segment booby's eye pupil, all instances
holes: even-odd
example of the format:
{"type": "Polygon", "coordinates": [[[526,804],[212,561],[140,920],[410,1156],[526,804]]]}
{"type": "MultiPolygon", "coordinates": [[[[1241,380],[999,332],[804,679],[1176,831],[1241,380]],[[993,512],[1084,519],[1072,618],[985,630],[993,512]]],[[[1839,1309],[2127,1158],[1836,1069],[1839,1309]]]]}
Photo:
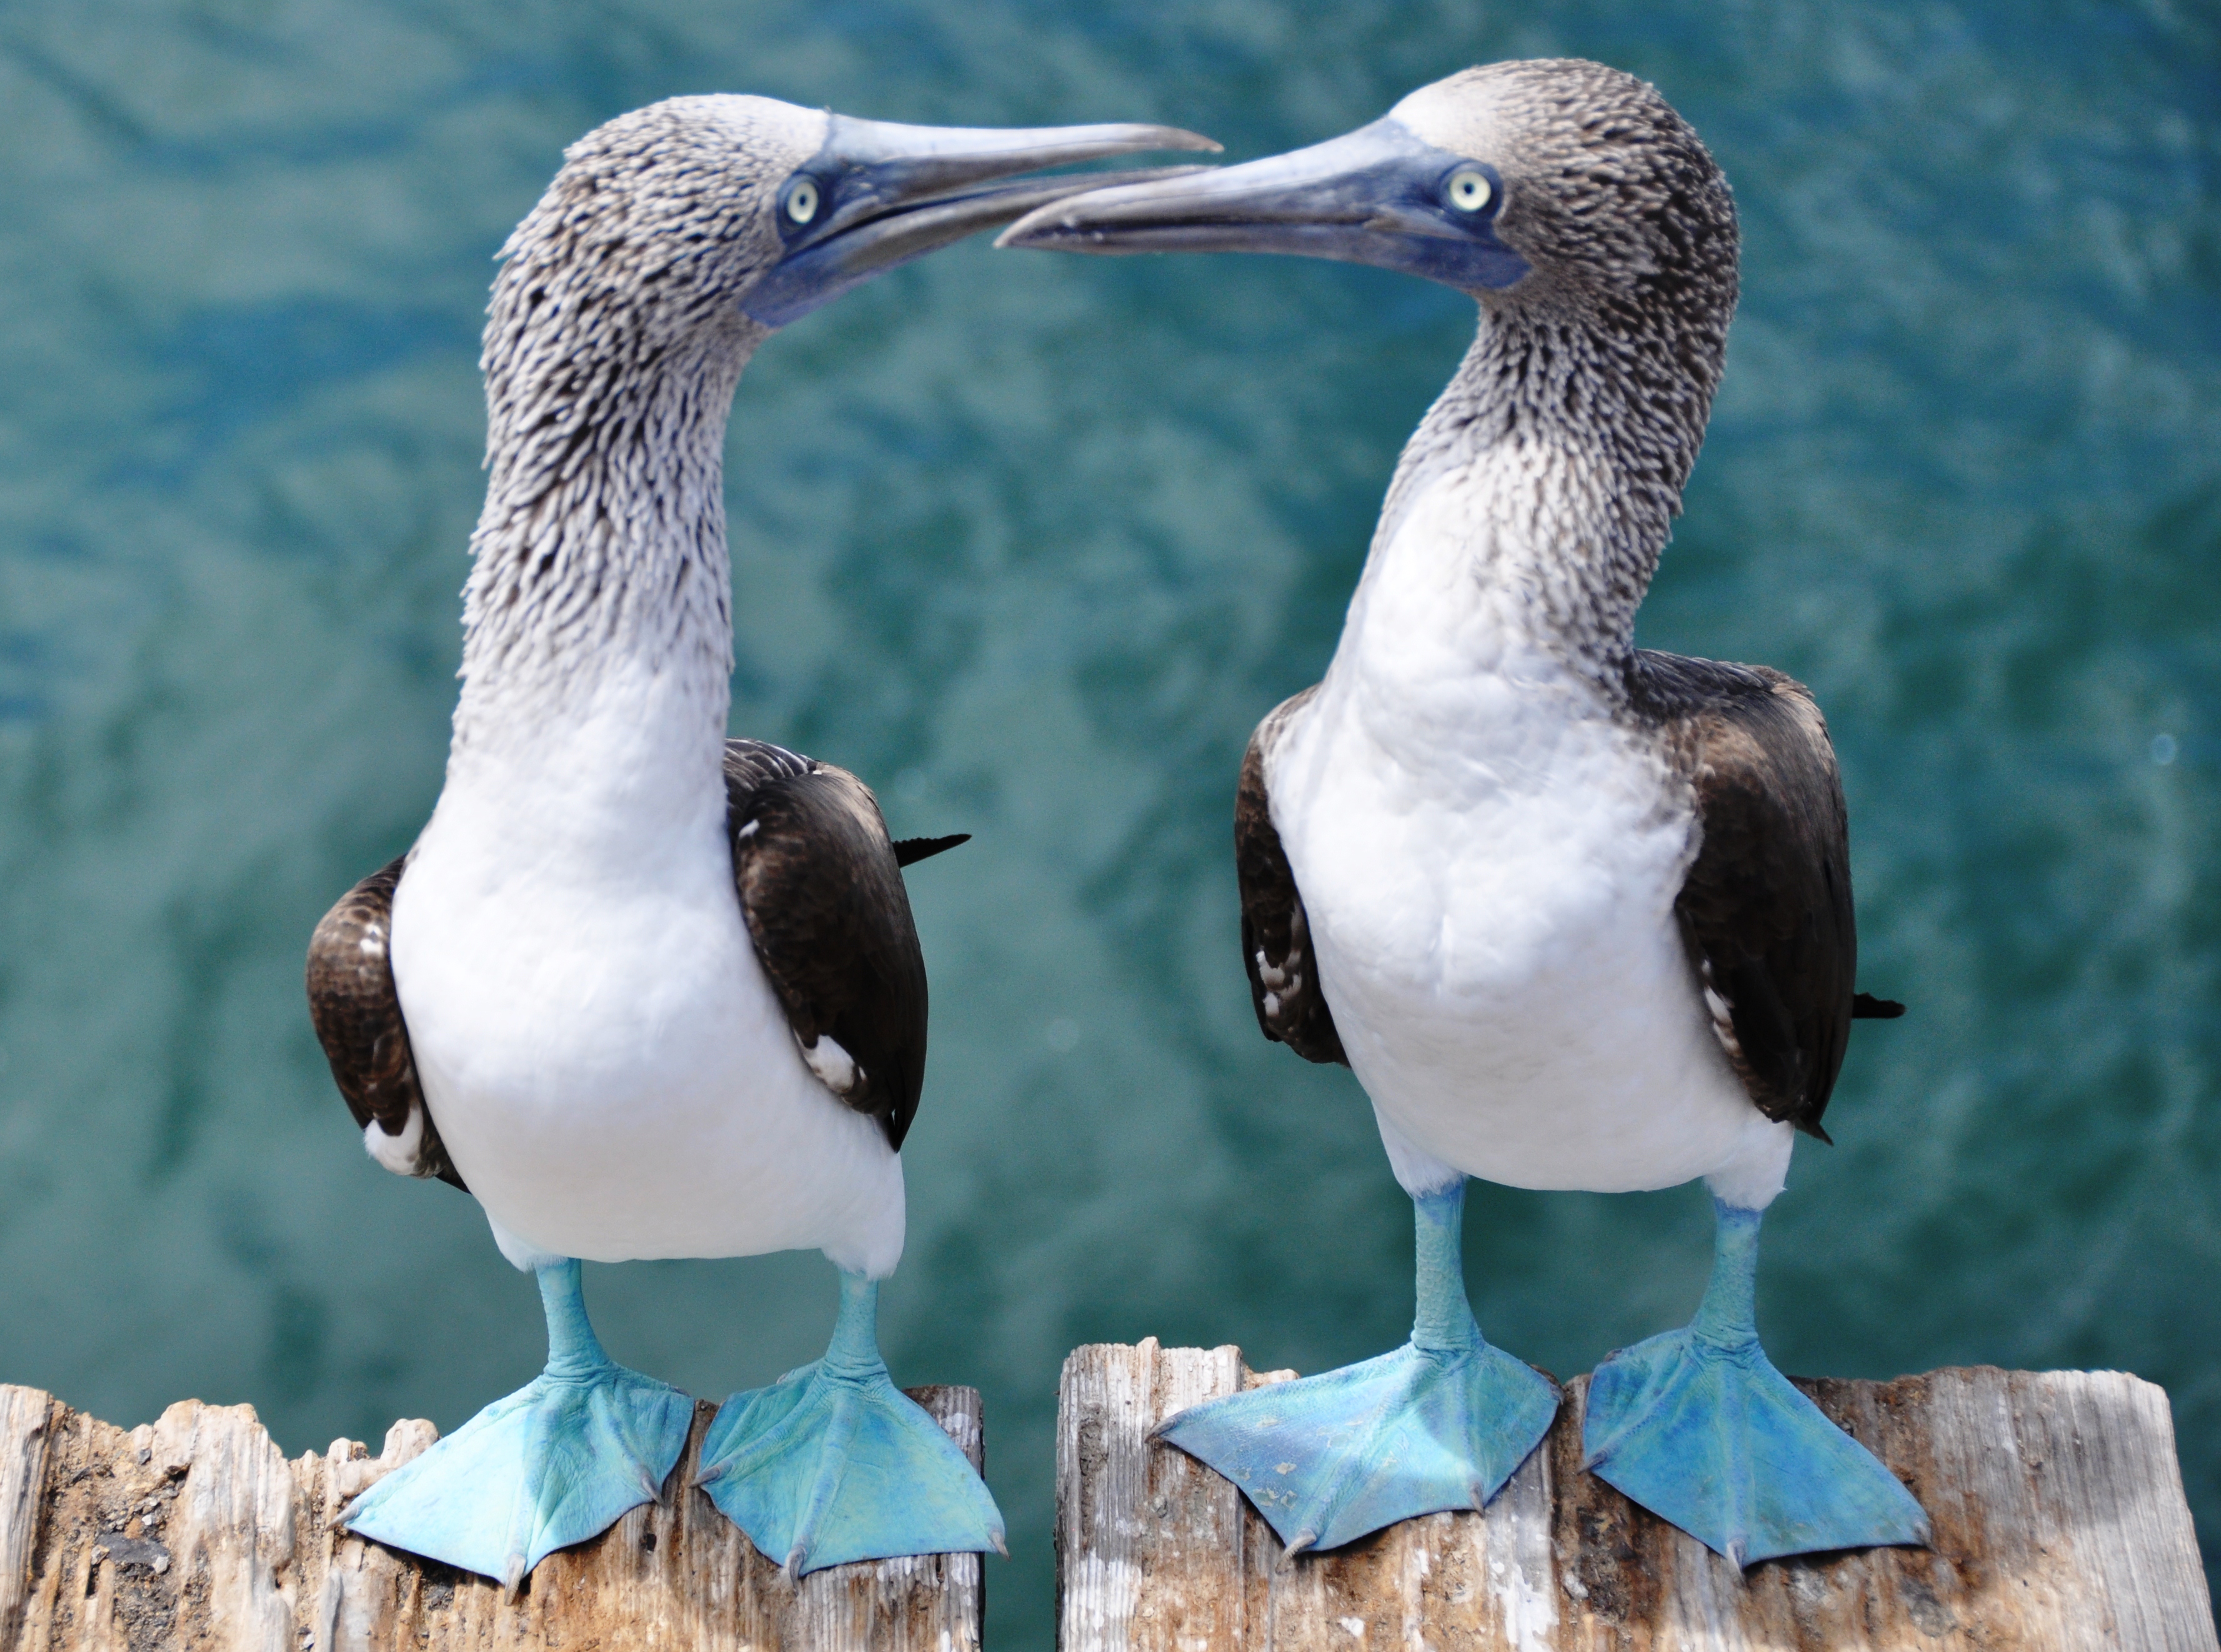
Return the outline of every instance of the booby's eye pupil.
{"type": "Polygon", "coordinates": [[[1457,171],[1448,180],[1447,191],[1451,203],[1461,211],[1470,213],[1478,212],[1486,206],[1492,197],[1492,185],[1486,174],[1475,169],[1468,168],[1457,171]]]}
{"type": "Polygon", "coordinates": [[[816,185],[809,178],[804,178],[797,180],[789,191],[785,209],[790,220],[797,225],[807,224],[815,217],[819,206],[819,192],[816,185]]]}

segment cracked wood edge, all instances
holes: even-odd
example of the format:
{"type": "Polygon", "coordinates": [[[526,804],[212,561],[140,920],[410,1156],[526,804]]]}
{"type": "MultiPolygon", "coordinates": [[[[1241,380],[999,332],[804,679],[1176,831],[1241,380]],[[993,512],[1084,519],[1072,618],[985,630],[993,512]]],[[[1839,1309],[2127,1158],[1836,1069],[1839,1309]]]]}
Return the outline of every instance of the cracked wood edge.
{"type": "Polygon", "coordinates": [[[1443,1648],[1561,1652],[1968,1652],[2003,1648],[2216,1652],[2213,1615],[2175,1455],[2171,1413],[2163,1391],[2128,1374],[1949,1368],[1893,1381],[1799,1380],[1824,1411],[1899,1473],[1931,1514],[1935,1548],[1873,1549],[1766,1562],[1742,1574],[1580,1468],[1580,1425],[1587,1380],[1573,1382],[1551,1434],[1484,1514],[1444,1513],[1405,1522],[1344,1549],[1285,1564],[1271,1531],[1229,1482],[1146,1435],[1162,1418],[1197,1401],[1290,1375],[1248,1374],[1236,1348],[1164,1349],[1152,1338],[1137,1346],[1088,1345],[1069,1356],[1060,1381],[1056,1464],[1059,1643],[1064,1652],[1185,1652],[1185,1649],[1443,1648]]]}
{"type": "MultiPolygon", "coordinates": [[[[984,1599],[980,1555],[939,1555],[829,1568],[791,1585],[691,1483],[713,1405],[698,1402],[686,1450],[665,1489],[666,1505],[637,1508],[595,1541],[547,1557],[514,1601],[491,1581],[375,1545],[331,1526],[352,1497],[437,1439],[431,1424],[409,1419],[393,1424],[378,1456],[351,1440],[287,1461],[249,1406],[172,1405],[156,1423],[127,1431],[73,1411],[37,1390],[0,1385],[0,1646],[14,1652],[493,1652],[560,1647],[729,1652],[792,1647],[823,1652],[978,1652],[984,1599]]],[[[910,1390],[976,1466],[983,1461],[979,1396],[969,1387],[910,1390]]]]}

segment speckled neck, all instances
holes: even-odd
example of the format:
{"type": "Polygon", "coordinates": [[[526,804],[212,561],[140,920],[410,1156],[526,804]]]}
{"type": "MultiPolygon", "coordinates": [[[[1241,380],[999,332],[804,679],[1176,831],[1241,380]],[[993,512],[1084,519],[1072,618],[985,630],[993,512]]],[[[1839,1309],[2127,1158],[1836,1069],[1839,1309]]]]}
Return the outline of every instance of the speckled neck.
{"type": "Polygon", "coordinates": [[[1634,620],[1666,543],[1703,435],[1712,382],[1695,381],[1639,336],[1613,336],[1591,318],[1505,307],[1484,310],[1476,335],[1457,373],[1405,445],[1367,563],[1411,554],[1398,540],[1412,513],[1440,487],[1456,489],[1460,505],[1448,515],[1430,508],[1430,524],[1453,522],[1467,575],[1496,598],[1495,609],[1530,640],[1616,699],[1633,641],[1634,620]]]}
{"type": "Polygon", "coordinates": [[[489,415],[488,497],[472,541],[474,566],[466,591],[464,687],[456,717],[457,751],[491,739],[512,744],[541,722],[560,721],[616,677],[684,679],[682,699],[723,733],[731,662],[729,560],[723,504],[723,451],[730,404],[741,372],[765,330],[733,310],[705,319],[685,298],[619,299],[605,274],[536,256],[530,246],[516,248],[496,287],[484,349],[489,415]]]}

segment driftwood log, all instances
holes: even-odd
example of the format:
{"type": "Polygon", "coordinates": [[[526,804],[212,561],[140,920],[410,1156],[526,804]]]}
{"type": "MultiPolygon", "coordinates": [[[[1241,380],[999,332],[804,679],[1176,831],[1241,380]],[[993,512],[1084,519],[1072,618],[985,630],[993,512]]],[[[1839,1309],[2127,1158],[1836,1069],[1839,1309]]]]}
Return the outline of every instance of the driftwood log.
{"type": "MultiPolygon", "coordinates": [[[[597,1540],[545,1559],[515,1600],[491,1581],[391,1551],[330,1527],[350,1498],[437,1438],[429,1422],[397,1422],[377,1457],[349,1440],[288,1461],[249,1407],[176,1404],[154,1424],[127,1431],[71,1410],[41,1391],[0,1385],[0,1648],[8,1652],[400,1652],[627,1649],[977,1652],[983,1605],[980,1556],[962,1555],[832,1567],[791,1585],[691,1483],[711,1405],[698,1405],[693,1432],[661,1505],[636,1509],[597,1540]]],[[[979,1399],[970,1387],[909,1390],[979,1465],[982,1458],[979,1399]]]]}
{"type": "Polygon", "coordinates": [[[1230,1484],[1146,1434],[1160,1419],[1199,1400],[1293,1375],[1249,1374],[1236,1349],[1163,1349],[1152,1339],[1138,1346],[1084,1346],[1066,1361],[1060,1398],[1057,1471],[1060,1644],[1064,1652],[1154,1652],[1412,1649],[1708,1652],[1712,1649],[1918,1649],[1920,1652],[2089,1652],[2093,1649],[2214,1652],[2215,1624],[2176,1459],[2169,1405],[2162,1389],[2128,1374],[1949,1368],[1891,1382],[1799,1381],[1824,1411],[1905,1479],[1934,1521],[1935,1548],[1855,1551],[1734,1568],[1580,1469],[1580,1429],[1586,1379],[1572,1383],[1552,1433],[1485,1513],[1439,1514],[1406,1522],[1338,1552],[1284,1561],[1279,1542],[1230,1484]]]}

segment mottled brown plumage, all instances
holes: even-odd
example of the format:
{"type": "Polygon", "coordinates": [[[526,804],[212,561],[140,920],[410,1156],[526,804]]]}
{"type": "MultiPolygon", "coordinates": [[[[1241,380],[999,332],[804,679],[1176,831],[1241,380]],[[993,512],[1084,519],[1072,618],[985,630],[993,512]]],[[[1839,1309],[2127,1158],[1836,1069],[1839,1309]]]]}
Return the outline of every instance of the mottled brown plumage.
{"type": "Polygon", "coordinates": [[[897,857],[875,799],[855,775],[760,741],[728,741],[725,765],[737,887],[753,944],[802,1048],[809,1052],[828,1036],[854,1060],[854,1080],[835,1092],[848,1105],[878,1120],[892,1147],[898,1151],[917,1108],[927,1050],[927,981],[921,950],[897,857]]]}
{"type": "Polygon", "coordinates": [[[1417,1220],[1417,1310],[1409,1345],[1343,1370],[1192,1407],[1154,1431],[1245,1490],[1291,1552],[1331,1549],[1442,1507],[1483,1508],[1550,1429],[1555,1389],[1481,1337],[1464,1287],[1458,1227],[1468,1176],[1514,1186],[1631,1192],[1704,1179],[1717,1214],[1716,1266],[1695,1323],[1612,1354],[1589,1384],[1580,1466],[1737,1566],[1785,1555],[1929,1540],[1918,1500],[1772,1368],[1756,1336],[1754,1294],[1761,1216],[1784,1188],[1799,1128],[1816,1135],[1859,1009],[1844,802],[1827,730],[1809,693],[1780,673],[1638,651],[1633,628],[1704,435],[1737,292],[1735,202],[1705,145],[1653,88],[1605,65],[1549,60],[1486,66],[1419,89],[1354,133],[1205,175],[1070,198],[1020,221],[1004,242],[1095,251],[1281,252],[1399,269],[1473,295],[1480,322],[1465,363],[1405,449],[1325,679],[1269,716],[1248,748],[1236,807],[1245,958],[1262,1030],[1314,1060],[1349,1057],[1417,1220]]]}
{"type": "Polygon", "coordinates": [[[409,1174],[437,1177],[460,1189],[466,1186],[447,1157],[422,1095],[393,982],[389,953],[392,899],[408,857],[404,854],[356,885],[325,916],[312,936],[307,962],[307,988],[313,1023],[335,1079],[359,1129],[375,1123],[389,1138],[407,1136],[413,1117],[422,1121],[409,1174]]]}
{"type": "MultiPolygon", "coordinates": [[[[729,740],[724,761],[736,888],[753,944],[804,1051],[829,1036],[855,1061],[854,1081],[834,1092],[844,1104],[876,1119],[898,1150],[917,1108],[927,1049],[927,990],[923,956],[899,868],[967,842],[968,835],[891,842],[874,798],[854,774],[761,742],[729,740]]],[[[310,942],[306,979],[313,1022],[336,1082],[359,1128],[376,1123],[387,1137],[404,1137],[415,1116],[422,1119],[410,1173],[466,1186],[448,1158],[420,1088],[389,959],[391,901],[408,860],[405,854],[357,885],[321,921],[310,942]]]]}
{"type": "MultiPolygon", "coordinates": [[[[1755,1107],[1817,1136],[1853,1017],[1899,1014],[1902,1007],[1853,992],[1855,954],[1843,797],[1824,724],[1808,692],[1779,673],[1636,650],[1633,626],[1703,438],[1739,287],[1737,214],[1725,179],[1697,135],[1650,85],[1599,63],[1542,59],[1481,66],[1417,91],[1373,126],[1302,151],[1197,177],[1072,197],[1021,220],[1003,243],[1102,253],[1175,249],[1295,253],[1402,268],[1471,293],[1482,312],[1472,348],[1398,461],[1337,660],[1358,659],[1368,613],[1424,628],[1423,588],[1461,617],[1428,644],[1479,675],[1501,670],[1532,717],[1560,691],[1502,663],[1506,635],[1580,679],[1599,710],[1653,744],[1666,767],[1666,817],[1686,815],[1692,857],[1674,910],[1720,1045],[1755,1107]],[[1457,178],[1479,189],[1478,204],[1462,209],[1448,192],[1457,178]],[[1501,594],[1487,614],[1467,599],[1476,590],[1501,594]]],[[[1281,704],[1258,727],[1242,764],[1235,817],[1244,960],[1261,1029],[1313,1061],[1347,1061],[1320,980],[1308,911],[1273,819],[1267,779],[1274,752],[1318,690],[1281,704]]]]}
{"type": "Polygon", "coordinates": [[[1267,1039],[1284,1043],[1311,1062],[1348,1064],[1318,979],[1304,903],[1271,817],[1264,773],[1265,754],[1294,713],[1317,692],[1315,685],[1280,704],[1260,724],[1245,752],[1236,798],[1235,824],[1236,863],[1241,898],[1243,954],[1259,1024],[1267,1039]]]}
{"type": "MultiPolygon", "coordinates": [[[[1847,817],[1835,754],[1818,708],[1804,685],[1774,670],[1636,650],[1625,685],[1630,703],[1691,792],[1698,822],[1699,849],[1674,905],[1685,943],[1723,1049],[1759,1111],[1826,1141],[1821,1121],[1843,1057],[1850,1019],[1901,1016],[1904,1005],[1854,992],[1856,948],[1849,867],[1847,817]]],[[[1315,685],[1286,700],[1259,724],[1244,756],[1236,805],[1235,835],[1244,959],[1261,1030],[1310,1061],[1348,1064],[1311,953],[1304,902],[1271,819],[1265,758],[1291,718],[1317,691],[1315,685]]]]}
{"type": "Polygon", "coordinates": [[[1849,862],[1847,815],[1836,760],[1822,715],[1806,688],[1778,671],[1642,650],[1632,655],[1627,682],[1632,710],[1651,727],[1669,764],[1692,789],[1699,847],[1674,906],[1718,1041],[1752,1100],[1763,1114],[1826,1141],[1821,1121],[1843,1057],[1853,1009],[1856,945],[1849,862]]]}

